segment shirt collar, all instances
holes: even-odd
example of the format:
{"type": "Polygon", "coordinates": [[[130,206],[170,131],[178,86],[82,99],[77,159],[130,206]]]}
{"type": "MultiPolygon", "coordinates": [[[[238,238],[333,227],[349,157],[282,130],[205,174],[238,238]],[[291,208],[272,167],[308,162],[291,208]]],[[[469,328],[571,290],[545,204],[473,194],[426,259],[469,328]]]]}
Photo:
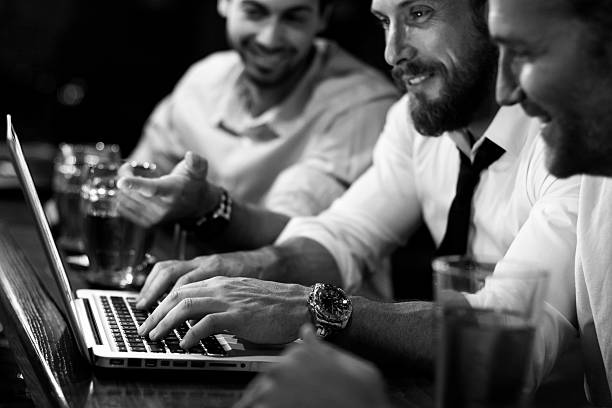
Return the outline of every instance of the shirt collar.
{"type": "Polygon", "coordinates": [[[239,80],[243,70],[241,62],[233,71],[228,79],[229,86],[228,91],[223,94],[217,105],[217,109],[210,114],[209,119],[212,125],[222,128],[238,135],[247,135],[258,134],[261,130],[268,135],[274,134],[278,137],[289,134],[295,133],[295,128],[301,126],[301,122],[294,119],[303,113],[304,107],[309,100],[313,85],[324,62],[324,55],[328,47],[328,42],[317,40],[315,44],[315,54],[309,68],[293,90],[284,101],[266,111],[257,117],[252,117],[246,107],[246,100],[240,88],[239,80]]]}
{"type": "Polygon", "coordinates": [[[474,145],[470,147],[463,131],[454,131],[446,133],[455,143],[459,149],[473,158],[475,152],[482,143],[485,137],[487,138],[505,150],[507,155],[518,157],[529,134],[530,128],[534,121],[528,117],[519,105],[507,107],[501,107],[496,114],[488,128],[485,131],[483,136],[474,145]]]}

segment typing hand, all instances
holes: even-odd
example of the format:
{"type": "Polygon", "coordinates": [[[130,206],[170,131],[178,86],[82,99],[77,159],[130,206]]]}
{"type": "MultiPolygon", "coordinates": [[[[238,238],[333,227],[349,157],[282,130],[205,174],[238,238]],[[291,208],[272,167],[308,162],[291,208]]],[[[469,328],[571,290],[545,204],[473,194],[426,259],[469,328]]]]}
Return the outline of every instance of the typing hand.
{"type": "Polygon", "coordinates": [[[250,277],[256,277],[263,266],[270,263],[275,254],[265,248],[256,251],[228,253],[197,257],[191,260],[183,261],[171,260],[157,263],[149,274],[137,299],[137,308],[144,309],[151,307],[164,294],[188,284],[208,279],[217,276],[250,277]]]}
{"type": "Polygon", "coordinates": [[[129,169],[129,164],[124,165],[120,170],[121,177],[117,184],[120,190],[118,197],[119,206],[118,210],[121,215],[144,227],[150,227],[162,221],[176,220],[190,217],[197,218],[216,206],[222,191],[207,182],[208,165],[205,159],[191,152],[187,152],[183,160],[176,165],[170,174],[156,178],[146,178],[134,176],[129,169]]]}
{"type": "Polygon", "coordinates": [[[389,407],[390,405],[385,394],[385,388],[380,374],[372,364],[338,349],[316,338],[312,326],[306,325],[301,330],[302,344],[291,347],[285,356],[285,360],[254,379],[248,387],[242,398],[233,408],[260,407],[264,408],[287,407],[316,408],[322,407],[351,408],[389,407]]]}
{"type": "Polygon", "coordinates": [[[253,343],[266,344],[284,344],[297,339],[300,326],[311,320],[307,307],[307,299],[310,289],[301,285],[287,284],[248,278],[215,277],[204,281],[188,284],[174,290],[165,298],[140,327],[138,331],[139,335],[147,336],[153,341],[164,338],[169,331],[187,320],[196,321],[184,337],[180,345],[184,350],[193,346],[201,339],[217,333],[228,332],[253,343]]]}

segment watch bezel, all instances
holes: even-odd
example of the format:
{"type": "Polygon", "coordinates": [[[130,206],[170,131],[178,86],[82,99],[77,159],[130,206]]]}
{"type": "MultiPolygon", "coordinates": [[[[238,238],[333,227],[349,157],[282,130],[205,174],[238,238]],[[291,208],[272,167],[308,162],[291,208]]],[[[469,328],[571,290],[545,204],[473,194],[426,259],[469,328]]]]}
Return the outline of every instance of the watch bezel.
{"type": "Polygon", "coordinates": [[[342,289],[329,284],[317,283],[313,287],[308,299],[308,304],[310,313],[317,330],[317,334],[322,337],[326,337],[332,333],[344,329],[347,325],[352,315],[352,304],[349,298],[342,289]],[[332,309],[336,308],[337,312],[332,309]]]}

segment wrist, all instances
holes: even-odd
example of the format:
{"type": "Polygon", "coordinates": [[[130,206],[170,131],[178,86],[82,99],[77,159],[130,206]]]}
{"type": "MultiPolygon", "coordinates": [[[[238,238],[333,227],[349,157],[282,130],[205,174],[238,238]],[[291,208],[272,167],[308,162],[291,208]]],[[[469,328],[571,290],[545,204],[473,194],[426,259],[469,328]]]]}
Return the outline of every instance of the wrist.
{"type": "Polygon", "coordinates": [[[194,223],[201,219],[207,215],[213,213],[221,204],[223,194],[226,190],[221,187],[212,184],[208,184],[208,186],[206,189],[206,194],[202,195],[198,201],[200,205],[197,205],[194,211],[190,217],[189,217],[194,223]]]}
{"type": "Polygon", "coordinates": [[[307,304],[310,315],[318,336],[322,338],[327,338],[335,335],[341,332],[347,328],[352,318],[353,308],[351,300],[341,288],[329,284],[317,283],[312,286],[307,300],[307,304]]]}
{"type": "Polygon", "coordinates": [[[224,188],[216,187],[219,192],[215,205],[211,207],[207,206],[203,207],[204,213],[199,217],[188,221],[189,223],[186,228],[193,230],[200,239],[205,239],[216,236],[225,230],[229,224],[232,213],[232,200],[229,194],[224,188]]]}
{"type": "Polygon", "coordinates": [[[298,339],[301,327],[307,324],[312,324],[311,314],[310,313],[307,300],[312,288],[296,284],[290,284],[292,295],[286,297],[286,303],[289,307],[288,317],[290,316],[289,322],[291,322],[289,325],[294,333],[293,339],[298,339]]]}

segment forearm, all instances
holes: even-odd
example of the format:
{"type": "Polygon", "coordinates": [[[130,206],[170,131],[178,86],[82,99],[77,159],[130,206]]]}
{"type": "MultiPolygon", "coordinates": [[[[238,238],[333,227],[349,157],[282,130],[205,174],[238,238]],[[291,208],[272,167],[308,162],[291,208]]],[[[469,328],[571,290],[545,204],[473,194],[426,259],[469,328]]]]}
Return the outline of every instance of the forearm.
{"type": "Polygon", "coordinates": [[[333,342],[382,366],[393,368],[406,368],[415,369],[432,375],[434,368],[435,341],[437,334],[435,322],[434,305],[429,302],[416,302],[388,303],[374,302],[362,297],[352,297],[353,307],[353,313],[350,325],[341,333],[332,339],[333,342]]]}
{"type": "Polygon", "coordinates": [[[316,242],[306,238],[296,238],[276,246],[267,246],[256,251],[240,252],[235,253],[238,262],[246,267],[248,271],[242,271],[240,275],[266,280],[288,283],[296,283],[306,286],[319,282],[328,283],[340,286],[341,282],[340,274],[333,258],[326,249],[316,242]]]}
{"type": "Polygon", "coordinates": [[[247,250],[256,249],[273,244],[291,218],[286,215],[268,210],[264,208],[234,202],[232,206],[232,212],[229,224],[216,236],[207,238],[223,249],[228,250],[247,250]]]}

